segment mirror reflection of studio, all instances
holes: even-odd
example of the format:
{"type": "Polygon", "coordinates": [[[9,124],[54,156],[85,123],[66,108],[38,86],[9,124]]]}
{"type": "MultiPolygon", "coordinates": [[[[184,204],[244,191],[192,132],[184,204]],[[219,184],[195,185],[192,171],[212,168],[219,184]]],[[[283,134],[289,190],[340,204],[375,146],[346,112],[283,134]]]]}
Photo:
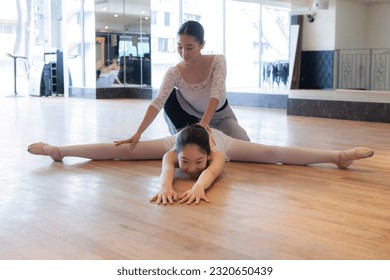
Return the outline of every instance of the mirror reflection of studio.
{"type": "Polygon", "coordinates": [[[109,1],[95,1],[96,25],[96,74],[97,80],[96,84],[97,88],[112,87],[129,87],[138,85],[151,86],[151,54],[150,39],[150,8],[146,5],[145,0],[142,7],[129,1],[107,0],[109,1]]]}

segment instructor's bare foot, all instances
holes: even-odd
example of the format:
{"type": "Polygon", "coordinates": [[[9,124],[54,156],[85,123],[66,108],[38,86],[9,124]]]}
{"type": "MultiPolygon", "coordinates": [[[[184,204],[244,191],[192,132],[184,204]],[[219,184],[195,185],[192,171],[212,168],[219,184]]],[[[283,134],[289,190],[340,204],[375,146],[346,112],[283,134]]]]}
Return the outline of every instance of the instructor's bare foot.
{"type": "Polygon", "coordinates": [[[347,168],[352,164],[354,160],[357,160],[370,157],[375,153],[372,149],[364,147],[358,147],[348,150],[347,150],[340,152],[337,164],[338,168],[342,169],[346,169],[347,168]]]}
{"type": "Polygon", "coordinates": [[[60,153],[58,147],[52,146],[46,143],[40,142],[36,143],[34,143],[28,146],[28,152],[32,154],[39,155],[49,156],[55,161],[62,161],[63,157],[60,153]]]}

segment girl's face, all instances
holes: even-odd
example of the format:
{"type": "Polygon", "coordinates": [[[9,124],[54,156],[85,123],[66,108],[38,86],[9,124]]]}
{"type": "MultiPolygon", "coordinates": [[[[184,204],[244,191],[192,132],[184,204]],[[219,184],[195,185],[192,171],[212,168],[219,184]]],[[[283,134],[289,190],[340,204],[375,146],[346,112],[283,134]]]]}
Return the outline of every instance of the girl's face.
{"type": "Polygon", "coordinates": [[[186,35],[179,35],[177,38],[177,50],[179,54],[186,63],[190,63],[200,56],[201,54],[201,49],[203,49],[204,43],[202,44],[199,43],[194,36],[186,35]]]}
{"type": "Polygon", "coordinates": [[[181,151],[178,155],[178,163],[181,170],[186,173],[191,177],[195,177],[199,176],[201,172],[205,170],[208,164],[209,156],[195,144],[189,144],[184,146],[181,151]]]}

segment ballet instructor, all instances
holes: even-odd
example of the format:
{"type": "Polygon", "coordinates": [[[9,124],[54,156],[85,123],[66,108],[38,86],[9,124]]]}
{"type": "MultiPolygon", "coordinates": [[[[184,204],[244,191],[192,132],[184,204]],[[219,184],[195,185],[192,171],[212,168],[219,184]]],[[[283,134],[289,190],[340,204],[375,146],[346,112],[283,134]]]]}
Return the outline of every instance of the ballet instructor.
{"type": "Polygon", "coordinates": [[[204,47],[205,43],[203,26],[197,21],[187,21],[180,26],[177,35],[177,50],[182,60],[177,64],[169,68],[165,74],[156,96],[148,107],[143,119],[136,132],[128,140],[114,141],[118,145],[130,142],[131,149],[137,144],[142,134],[154,120],[161,110],[164,108],[164,117],[168,125],[170,133],[174,134],[186,127],[193,124],[198,123],[207,129],[211,127],[215,128],[232,137],[241,140],[250,141],[246,131],[239,125],[236,117],[229,105],[226,95],[226,60],[224,56],[219,54],[213,55],[204,55],[200,52],[204,47]]]}

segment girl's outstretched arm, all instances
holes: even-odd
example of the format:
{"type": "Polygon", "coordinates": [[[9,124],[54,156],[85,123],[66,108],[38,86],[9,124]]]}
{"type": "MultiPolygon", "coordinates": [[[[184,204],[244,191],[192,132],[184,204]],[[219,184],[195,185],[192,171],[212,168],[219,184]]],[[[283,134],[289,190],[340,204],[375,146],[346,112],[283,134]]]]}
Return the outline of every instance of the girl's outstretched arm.
{"type": "Polygon", "coordinates": [[[174,177],[177,160],[176,152],[174,150],[170,150],[163,156],[162,163],[162,169],[160,177],[161,179],[161,185],[159,193],[155,194],[150,201],[151,202],[156,201],[158,204],[163,203],[165,206],[167,203],[172,204],[177,200],[178,194],[174,191],[173,186],[174,177]]]}
{"type": "Polygon", "coordinates": [[[187,204],[191,204],[195,201],[196,204],[199,204],[201,200],[209,202],[205,194],[205,190],[208,189],[218,176],[222,173],[225,162],[225,157],[223,153],[219,151],[214,151],[216,152],[212,152],[210,160],[209,165],[201,174],[191,189],[181,194],[179,198],[181,203],[187,202],[187,204]]]}

